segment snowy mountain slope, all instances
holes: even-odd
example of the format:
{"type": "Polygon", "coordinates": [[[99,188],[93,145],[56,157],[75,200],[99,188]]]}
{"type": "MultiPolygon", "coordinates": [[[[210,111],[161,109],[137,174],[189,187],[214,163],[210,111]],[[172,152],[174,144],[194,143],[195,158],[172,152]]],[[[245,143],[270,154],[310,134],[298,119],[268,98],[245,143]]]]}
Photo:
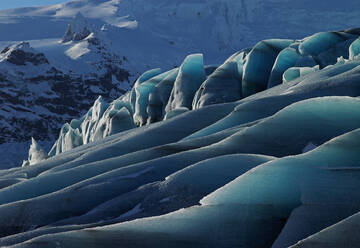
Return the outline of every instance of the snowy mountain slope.
{"type": "MultiPolygon", "coordinates": [[[[85,115],[64,125],[56,142],[46,158],[38,145],[33,140],[28,163],[21,167],[0,171],[0,246],[19,247],[153,247],[288,247],[360,211],[359,184],[360,87],[359,80],[360,60],[359,35],[356,29],[345,32],[321,32],[297,41],[273,39],[258,42],[253,48],[236,52],[216,69],[204,66],[202,53],[187,56],[180,67],[162,73],[157,69],[147,71],[138,78],[132,90],[110,103],[99,97],[85,115]],[[232,92],[238,90],[237,101],[222,97],[227,92],[232,92]],[[245,93],[257,91],[248,97],[245,93]]],[[[330,245],[339,239],[329,239],[330,245]]]]}
{"type": "MultiPolygon", "coordinates": [[[[71,18],[80,12],[102,25],[104,23],[119,27],[127,26],[135,29],[139,38],[140,36],[150,34],[151,40],[157,37],[156,43],[161,37],[185,39],[183,43],[193,43],[193,48],[204,49],[214,46],[214,51],[221,49],[226,49],[230,51],[251,45],[262,39],[273,37],[275,30],[282,30],[280,36],[288,38],[298,38],[318,31],[339,29],[356,26],[357,22],[356,17],[359,3],[351,0],[345,0],[340,3],[334,0],[324,2],[315,2],[304,0],[293,2],[289,0],[277,0],[265,1],[261,0],[249,1],[216,0],[176,1],[154,0],[150,1],[130,0],[77,0],[66,3],[50,6],[18,9],[1,11],[2,22],[10,24],[9,28],[13,25],[32,25],[33,23],[26,24],[22,18],[30,18],[46,26],[45,21],[59,22],[64,19],[71,18]],[[208,34],[207,38],[214,42],[203,42],[201,34],[208,34]],[[317,21],[320,16],[323,22],[317,21]],[[187,27],[190,22],[192,27],[187,27]]],[[[23,37],[15,39],[10,36],[15,34],[9,33],[7,37],[3,35],[2,40],[14,40],[37,39],[46,37],[38,37],[34,34],[22,33],[23,37]]],[[[50,32],[46,38],[57,38],[66,30],[63,25],[58,30],[55,26],[51,31],[58,32],[55,36],[50,32]]],[[[174,39],[175,47],[179,46],[174,39]]]]}
{"type": "MultiPolygon", "coordinates": [[[[0,11],[0,15],[3,23],[0,27],[0,32],[5,34],[0,39],[5,40],[29,40],[61,37],[65,31],[66,24],[79,12],[86,16],[91,24],[99,28],[105,24],[109,29],[109,38],[119,44],[115,46],[127,57],[136,56],[135,51],[142,55],[143,61],[153,61],[152,67],[158,67],[157,62],[168,67],[167,63],[152,59],[152,56],[159,56],[159,51],[163,51],[159,60],[169,58],[169,62],[177,62],[189,52],[202,52],[208,55],[207,60],[210,64],[216,62],[218,58],[223,59],[235,50],[254,45],[257,41],[269,38],[300,38],[313,33],[325,30],[338,30],[356,26],[357,20],[359,3],[352,0],[342,1],[341,5],[335,0],[329,1],[325,4],[321,2],[314,3],[308,0],[302,0],[295,3],[289,0],[263,1],[264,0],[248,1],[219,0],[173,1],[155,0],[151,1],[131,0],[77,0],[66,3],[50,6],[0,11]],[[40,35],[33,31],[34,21],[39,29],[43,30],[40,35]],[[13,32],[4,32],[12,27],[13,32]],[[148,54],[149,47],[154,52],[148,54]]],[[[140,66],[141,61],[137,57],[135,65],[140,66]]]]}
{"type": "Polygon", "coordinates": [[[102,37],[101,30],[92,32],[86,20],[79,14],[71,23],[68,28],[73,29],[72,33],[76,39],[71,38],[65,41],[58,39],[33,40],[26,42],[4,42],[0,58],[1,89],[0,90],[1,101],[0,114],[1,118],[0,125],[1,133],[0,144],[11,143],[11,145],[2,145],[2,157],[4,157],[1,168],[15,166],[19,164],[24,157],[24,153],[18,156],[8,157],[10,147],[17,147],[20,154],[24,143],[29,141],[32,136],[41,141],[52,142],[57,134],[61,123],[83,114],[100,94],[107,100],[121,95],[130,88],[133,75],[130,74],[131,67],[127,63],[126,58],[114,53],[108,40],[102,37]],[[89,31],[85,36],[75,36],[83,30],[89,31]]]}

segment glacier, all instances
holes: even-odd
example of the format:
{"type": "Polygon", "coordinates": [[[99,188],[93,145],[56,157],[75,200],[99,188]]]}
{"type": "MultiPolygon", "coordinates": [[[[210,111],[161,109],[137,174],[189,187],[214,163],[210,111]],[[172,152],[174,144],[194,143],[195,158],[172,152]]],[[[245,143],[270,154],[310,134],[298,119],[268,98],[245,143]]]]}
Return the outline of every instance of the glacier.
{"type": "MultiPolygon", "coordinates": [[[[347,71],[349,67],[355,67],[358,62],[352,59],[345,64],[341,62],[341,58],[349,56],[353,44],[357,42],[352,31],[344,31],[342,32],[322,32],[300,40],[267,40],[257,43],[253,48],[240,51],[232,55],[221,65],[209,73],[205,72],[209,65],[205,66],[202,54],[193,54],[186,57],[180,67],[163,72],[159,68],[146,71],[136,81],[132,90],[118,99],[125,104],[130,115],[133,114],[134,126],[141,126],[162,120],[166,120],[190,110],[204,107],[208,105],[231,102],[240,100],[237,106],[238,110],[222,120],[192,135],[191,137],[212,133],[237,125],[267,117],[270,113],[274,113],[289,104],[309,97],[307,94],[293,88],[290,95],[277,96],[276,104],[272,103],[254,114],[259,116],[245,119],[246,108],[252,108],[251,105],[258,104],[254,101],[241,102],[248,94],[252,95],[277,85],[284,87],[285,83],[303,78],[312,72],[323,69],[321,73],[308,80],[323,80],[334,73],[339,73],[340,67],[347,71]],[[344,52],[334,63],[328,56],[319,57],[325,52],[331,54],[334,50],[344,52]],[[333,67],[331,63],[339,64],[339,67],[333,67]],[[239,113],[243,116],[240,118],[234,117],[239,113]],[[260,69],[264,73],[257,73],[260,69]],[[321,46],[317,51],[316,46],[321,46]],[[242,120],[238,123],[235,119],[242,120]]],[[[331,95],[333,93],[320,89],[312,89],[312,97],[331,95]]],[[[123,116],[128,116],[128,125],[118,129],[120,130],[131,129],[131,119],[125,112],[123,116]]],[[[58,152],[51,152],[51,156],[67,150],[61,149],[60,144],[53,148],[58,152]]],[[[348,95],[346,86],[336,94],[341,95],[348,95]]],[[[97,135],[102,138],[109,135],[98,130],[97,135]]],[[[88,139],[94,141],[95,132],[91,133],[88,139]]],[[[267,101],[269,98],[261,98],[256,101],[267,101]]],[[[84,132],[84,128],[80,128],[79,133],[84,132]]],[[[71,148],[78,146],[80,144],[74,144],[71,148]]]]}
{"type": "Polygon", "coordinates": [[[171,113],[169,112],[178,108],[186,108],[190,110],[192,109],[193,101],[196,92],[200,86],[206,79],[206,75],[203,62],[203,54],[193,54],[188,56],[187,56],[181,66],[180,66],[178,75],[176,78],[168,103],[165,109],[166,113],[171,113]]]}
{"type": "Polygon", "coordinates": [[[38,163],[43,160],[47,159],[47,157],[48,157],[46,153],[40,146],[33,137],[32,139],[32,143],[30,147],[29,152],[28,160],[23,162],[22,166],[26,166],[38,163]]]}
{"type": "Polygon", "coordinates": [[[261,41],[254,46],[247,57],[246,63],[244,64],[244,68],[242,84],[242,91],[244,96],[248,96],[263,90],[267,88],[267,82],[269,78],[273,65],[277,57],[279,52],[290,45],[294,40],[279,40],[275,39],[273,40],[269,40],[261,41]],[[263,73],[258,73],[261,69],[263,73]]]}
{"type": "MultiPolygon", "coordinates": [[[[342,30],[337,32],[325,32],[337,41],[327,44],[331,48],[316,55],[317,61],[313,64],[311,55],[307,55],[295,65],[290,63],[286,66],[312,66],[318,64],[322,67],[336,63],[338,57],[348,58],[346,52],[348,44],[359,35],[359,30],[355,28],[350,29],[358,24],[358,3],[354,0],[319,2],[314,3],[307,0],[299,0],[295,3],[289,0],[240,0],[212,0],[180,1],[150,0],[145,3],[129,0],[72,0],[61,4],[4,10],[0,11],[0,50],[4,50],[16,44],[27,42],[35,51],[34,55],[43,54],[42,58],[50,63],[34,66],[21,60],[18,65],[1,62],[1,75],[0,99],[6,103],[0,111],[0,128],[4,131],[0,138],[0,154],[13,154],[14,148],[19,152],[15,155],[1,155],[2,161],[1,168],[14,167],[26,158],[26,146],[31,146],[31,136],[44,145],[47,150],[56,139],[62,125],[85,114],[99,94],[110,102],[130,89],[134,82],[143,72],[153,68],[161,68],[165,71],[180,66],[185,57],[193,53],[204,53],[205,70],[217,67],[233,53],[244,48],[252,48],[257,42],[272,38],[297,40],[321,31],[330,30],[342,30]]],[[[212,102],[228,101],[225,93],[214,96],[210,93],[204,91],[201,101],[212,102]]],[[[273,86],[281,83],[279,75],[285,67],[279,58],[278,73],[271,73],[267,85],[273,86]]],[[[159,111],[151,110],[156,117],[152,116],[149,121],[153,122],[161,119],[159,111]]],[[[239,94],[238,90],[231,100],[236,100],[239,94]]],[[[153,106],[160,104],[155,96],[153,106]]],[[[206,91],[210,90],[212,83],[208,83],[206,91]]],[[[22,50],[18,47],[13,55],[22,50]]]]}
{"type": "MultiPolygon", "coordinates": [[[[263,164],[254,168],[202,199],[199,206],[182,209],[169,214],[150,218],[141,218],[136,221],[127,222],[90,229],[56,233],[56,229],[51,230],[42,229],[43,233],[50,233],[13,247],[24,247],[40,245],[67,247],[85,246],[93,245],[98,242],[99,246],[118,247],[128,243],[145,247],[154,247],[165,243],[173,247],[184,247],[183,241],[190,247],[219,247],[236,246],[240,244],[249,245],[256,247],[270,247],[273,241],[278,242],[276,238],[287,219],[293,219],[294,210],[310,204],[311,208],[302,213],[312,216],[325,210],[320,206],[333,207],[337,210],[344,209],[337,215],[317,215],[318,217],[335,222],[340,218],[360,210],[357,195],[356,179],[348,170],[357,170],[359,128],[329,141],[308,153],[276,159],[265,160],[263,164]],[[334,182],[340,175],[349,187],[346,196],[342,193],[334,182]],[[325,195],[320,185],[327,186],[327,191],[325,195]],[[344,203],[341,207],[337,205],[338,200],[344,203]],[[260,234],[263,239],[256,239],[260,234]],[[314,182],[318,187],[313,187],[314,182]],[[304,193],[306,198],[301,197],[304,193]]],[[[323,222],[319,221],[320,225],[312,228],[321,231],[323,222]]],[[[305,235],[310,230],[304,227],[305,235]]],[[[68,226],[69,230],[76,227],[68,226]]]]}
{"type": "Polygon", "coordinates": [[[337,247],[341,246],[356,247],[358,239],[356,227],[360,210],[359,186],[360,126],[360,63],[357,49],[359,32],[352,29],[335,32],[322,32],[300,39],[268,39],[259,41],[252,47],[235,51],[225,59],[219,58],[218,64],[206,61],[206,53],[195,52],[186,55],[178,65],[161,69],[155,63],[153,69],[148,68],[134,80],[133,88],[125,93],[110,100],[100,95],[87,112],[63,125],[56,140],[47,154],[33,138],[28,158],[21,166],[0,171],[0,247],[282,247],[337,247]],[[346,240],[341,236],[344,230],[348,231],[346,240]]]}
{"type": "Polygon", "coordinates": [[[197,91],[193,100],[192,108],[194,109],[202,107],[206,105],[213,104],[228,102],[234,101],[241,98],[242,96],[241,84],[242,80],[243,67],[247,53],[246,49],[245,51],[240,51],[234,54],[227,59],[222,65],[215,69],[215,71],[209,75],[207,79],[203,82],[201,86],[197,91]]]}
{"type": "Polygon", "coordinates": [[[359,242],[359,235],[357,226],[359,222],[359,213],[357,213],[315,234],[305,239],[300,241],[296,244],[292,246],[292,248],[303,247],[325,247],[323,246],[330,247],[349,247],[355,245],[359,242]],[[337,234],[341,233],[341,235],[337,234]]]}

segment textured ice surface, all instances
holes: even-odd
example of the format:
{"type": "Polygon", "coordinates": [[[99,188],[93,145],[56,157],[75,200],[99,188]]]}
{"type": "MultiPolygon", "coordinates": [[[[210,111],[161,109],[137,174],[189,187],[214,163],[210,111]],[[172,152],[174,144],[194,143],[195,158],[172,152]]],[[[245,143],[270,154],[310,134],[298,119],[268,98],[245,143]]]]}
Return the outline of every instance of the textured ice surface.
{"type": "MultiPolygon", "coordinates": [[[[5,205],[0,205],[0,212],[5,214],[0,216],[1,233],[13,234],[23,230],[28,230],[33,225],[46,225],[75,215],[84,214],[96,206],[117,196],[134,190],[142,185],[164,179],[171,174],[186,167],[205,159],[222,155],[238,153],[252,153],[279,156],[301,153],[306,144],[311,141],[319,145],[332,138],[354,129],[360,125],[360,99],[348,97],[324,97],[301,101],[283,109],[273,116],[246,128],[241,129],[229,137],[211,145],[177,153],[140,162],[136,162],[128,156],[122,156],[101,162],[97,162],[92,165],[83,162],[82,166],[68,171],[44,174],[11,187],[0,190],[0,204],[9,203],[5,205]],[[32,215],[25,218],[19,217],[14,223],[13,216],[17,216],[20,211],[31,211],[32,215]],[[38,210],[37,205],[46,206],[52,204],[52,208],[38,210]],[[90,197],[95,192],[99,192],[96,197],[90,197]],[[45,188],[40,186],[44,184],[49,185],[45,188]],[[21,227],[15,222],[22,222],[21,227]]],[[[185,115],[174,118],[174,121],[181,120],[185,115]]],[[[142,152],[140,151],[137,160],[141,159],[142,152]]],[[[202,108],[196,111],[207,110],[202,108]]]]}
{"type": "MultiPolygon", "coordinates": [[[[282,83],[285,73],[289,68],[296,67],[302,68],[303,67],[310,67],[316,66],[316,63],[314,57],[310,55],[301,55],[298,50],[300,42],[295,42],[280,52],[274,63],[268,83],[267,87],[269,88],[277,85],[282,83]]],[[[337,56],[335,59],[336,60],[337,56]]]]}
{"type": "Polygon", "coordinates": [[[33,137],[32,140],[32,142],[30,146],[28,158],[28,160],[23,162],[22,166],[26,166],[35,164],[46,159],[48,157],[46,153],[40,146],[33,137]]]}
{"type": "Polygon", "coordinates": [[[174,109],[170,111],[165,115],[164,120],[167,120],[181,114],[186,112],[190,110],[189,109],[185,107],[180,107],[175,109],[174,109]]]}
{"type": "Polygon", "coordinates": [[[241,51],[236,53],[229,58],[210,75],[197,91],[193,101],[193,109],[199,108],[210,104],[214,104],[238,100],[242,97],[241,80],[242,82],[243,64],[245,63],[246,51],[241,51]]]}
{"type": "MultiPolygon", "coordinates": [[[[136,125],[141,126],[146,124],[147,123],[148,115],[147,109],[149,105],[150,104],[154,105],[153,106],[157,104],[156,100],[152,97],[151,93],[153,93],[157,84],[158,84],[169,75],[172,71],[167,71],[148,80],[135,87],[136,97],[135,105],[134,118],[133,118],[136,125]]],[[[150,113],[153,114],[155,113],[150,113]]]]}
{"type": "Polygon", "coordinates": [[[160,74],[161,73],[161,69],[159,68],[154,68],[156,69],[152,69],[145,72],[137,79],[134,85],[129,94],[129,101],[131,105],[133,110],[135,110],[136,94],[136,88],[144,82],[160,74]]]}
{"type": "Polygon", "coordinates": [[[114,101],[110,104],[106,103],[100,96],[95,102],[93,107],[88,112],[88,113],[78,120],[74,118],[69,125],[67,122],[61,129],[60,134],[58,139],[49,152],[49,156],[53,156],[87,143],[99,140],[111,135],[117,133],[136,127],[133,118],[133,111],[129,101],[124,101],[119,99],[114,101]]]}
{"type": "Polygon", "coordinates": [[[355,61],[335,66],[331,66],[322,70],[317,73],[310,74],[303,78],[296,80],[290,84],[283,84],[272,88],[266,91],[259,93],[237,102],[237,106],[231,114],[215,123],[189,136],[188,138],[199,137],[210,134],[215,133],[224,129],[270,116],[286,106],[292,103],[308,98],[335,95],[342,95],[357,96],[359,93],[360,86],[356,81],[358,77],[357,73],[360,69],[357,65],[360,65],[360,61],[355,61]]]}
{"type": "Polygon", "coordinates": [[[56,225],[61,225],[75,223],[79,223],[83,224],[116,217],[119,219],[126,219],[121,214],[132,208],[137,206],[141,207],[141,213],[134,214],[130,219],[148,216],[164,214],[186,207],[198,204],[199,200],[216,189],[224,185],[243,173],[257,165],[274,159],[274,157],[256,155],[240,154],[235,155],[226,155],[202,161],[192,165],[169,176],[162,182],[148,184],[134,191],[122,195],[102,204],[86,214],[82,216],[72,218],[56,223],[56,225]]]}
{"type": "Polygon", "coordinates": [[[131,129],[135,127],[132,116],[133,116],[133,112],[131,107],[129,103],[119,100],[114,100],[108,107],[98,122],[93,132],[93,137],[91,141],[99,140],[111,135],[127,130],[131,129]]]}
{"type": "Polygon", "coordinates": [[[296,48],[290,47],[286,48],[280,52],[276,59],[274,63],[268,83],[267,87],[269,88],[282,83],[282,76],[285,71],[289,68],[295,66],[297,62],[301,57],[296,48]]]}
{"type": "Polygon", "coordinates": [[[336,64],[339,57],[344,57],[342,58],[348,59],[349,57],[349,49],[350,45],[354,42],[355,38],[350,38],[346,40],[337,44],[329,49],[319,54],[316,58],[317,61],[321,69],[329,65],[331,65],[336,64]]]}
{"type": "Polygon", "coordinates": [[[167,113],[176,108],[185,107],[192,110],[193,99],[197,90],[206,78],[203,62],[203,54],[193,54],[186,57],[184,61],[180,67],[179,72],[176,79],[170,96],[169,101],[166,107],[166,111],[167,113]]]}
{"type": "Polygon", "coordinates": [[[270,247],[277,237],[293,209],[301,205],[311,204],[316,206],[325,201],[329,207],[336,206],[339,200],[344,202],[344,206],[354,210],[360,207],[357,197],[357,188],[358,182],[353,178],[346,184],[354,186],[347,189],[348,194],[344,195],[342,189],[330,179],[336,178],[331,171],[335,171],[344,179],[350,179],[349,174],[342,173],[342,169],[357,168],[355,162],[359,157],[359,129],[332,140],[312,151],[305,154],[277,159],[261,165],[249,171],[223,187],[201,200],[201,206],[183,209],[166,215],[127,222],[97,228],[42,236],[23,244],[23,246],[40,244],[45,245],[57,244],[64,247],[71,247],[91,245],[95,247],[120,247],[124,244],[140,245],[144,247],[152,247],[163,244],[173,247],[183,247],[184,242],[191,247],[235,247],[245,244],[254,247],[270,247]],[[326,187],[326,190],[318,190],[320,186],[326,187]],[[314,188],[311,182],[318,186],[314,188]],[[301,195],[306,194],[305,200],[301,195]],[[326,167],[322,164],[326,161],[326,167]],[[284,183],[288,187],[283,187],[284,183]]]}
{"type": "MultiPolygon", "coordinates": [[[[236,114],[244,114],[244,111],[237,110],[226,119],[199,132],[205,134],[219,131],[225,128],[267,117],[291,103],[311,97],[327,95],[332,95],[331,88],[338,87],[333,85],[327,85],[328,90],[321,91],[318,83],[335,74],[339,74],[338,69],[342,65],[349,67],[357,65],[358,60],[350,61],[345,60],[349,55],[349,47],[356,36],[352,30],[344,32],[323,32],[297,41],[281,39],[277,39],[261,41],[252,48],[242,50],[232,55],[221,66],[204,66],[202,54],[195,54],[187,56],[180,67],[162,73],[159,68],[146,71],[136,81],[132,90],[117,100],[123,105],[123,109],[114,109],[114,105],[98,100],[92,109],[103,108],[102,112],[90,110],[87,117],[72,122],[82,122],[81,127],[73,128],[72,125],[63,128],[57,143],[49,154],[51,156],[128,129],[168,119],[190,110],[213,104],[236,101],[247,95],[246,90],[250,94],[284,83],[297,80],[296,84],[302,85],[301,79],[306,76],[320,69],[328,69],[313,77],[314,83],[319,90],[312,90],[312,96],[302,92],[302,87],[294,87],[290,85],[287,90],[283,87],[269,91],[276,99],[277,104],[270,104],[262,110],[256,112],[256,116],[241,117],[241,121],[234,120],[236,114]],[[303,52],[307,49],[312,52],[303,52]],[[107,114],[101,115],[106,110],[107,114]],[[320,49],[316,53],[314,49],[320,49]],[[332,68],[335,64],[339,66],[332,68]],[[284,92],[279,94],[279,90],[284,92]]],[[[238,108],[252,108],[257,105],[255,98],[264,98],[256,94],[243,103],[240,99],[238,108]]],[[[258,99],[263,106],[263,101],[273,101],[270,99],[258,99]]],[[[343,96],[349,93],[335,93],[343,96]]],[[[345,92],[348,87],[343,87],[345,92]]],[[[193,138],[199,134],[193,134],[193,138]]]]}
{"type": "Polygon", "coordinates": [[[178,68],[174,68],[173,70],[169,71],[167,75],[156,85],[154,89],[149,95],[149,100],[148,104],[147,109],[148,118],[147,123],[151,123],[163,120],[165,116],[165,108],[168,102],[175,81],[178,74],[179,70],[178,68]]]}
{"type": "MultiPolygon", "coordinates": [[[[127,0],[123,1],[105,0],[98,4],[95,0],[84,0],[55,6],[39,7],[2,11],[0,25],[2,32],[0,47],[4,47],[12,41],[29,40],[32,46],[45,54],[51,64],[58,65],[68,70],[85,70],[84,75],[89,76],[93,71],[89,67],[77,61],[87,61],[97,66],[100,61],[94,60],[95,53],[91,52],[84,54],[86,50],[86,42],[70,42],[70,44],[58,43],[59,38],[63,35],[66,24],[80,11],[98,32],[112,42],[111,47],[115,49],[118,54],[126,58],[123,64],[130,73],[130,83],[134,81],[136,76],[149,68],[160,67],[166,70],[180,65],[183,58],[190,52],[204,52],[207,63],[218,63],[225,60],[227,56],[244,47],[252,46],[260,40],[273,36],[274,30],[279,31],[276,36],[280,38],[286,37],[299,39],[315,32],[348,28],[357,24],[357,4],[352,0],[337,2],[333,0],[327,4],[321,2],[309,5],[309,0],[300,0],[294,4],[289,0],[273,1],[255,0],[251,2],[231,1],[210,2],[202,0],[193,2],[187,2],[175,1],[170,3],[163,0],[155,4],[148,2],[145,7],[139,3],[134,3],[127,0]],[[73,52],[71,57],[79,59],[75,61],[64,54],[68,49],[73,52]],[[267,23],[266,27],[259,25],[258,20],[267,23]],[[178,27],[170,30],[169,26],[178,27]],[[209,41],[204,43],[204,37],[209,41]],[[293,6],[288,9],[287,4],[293,6]],[[155,11],[158,15],[152,16],[155,11]],[[151,46],[152,53],[148,52],[151,46]],[[272,13],[267,15],[263,13],[272,13]]],[[[28,68],[21,72],[34,72],[28,68]]],[[[42,76],[46,75],[46,71],[41,71],[42,76]]],[[[92,88],[100,90],[96,86],[92,88]]],[[[356,33],[354,28],[351,32],[356,33]]],[[[89,45],[88,49],[93,50],[89,45]]]]}
{"type": "MultiPolygon", "coordinates": [[[[29,247],[259,247],[288,247],[360,211],[358,192],[360,105],[360,62],[356,56],[348,59],[356,30],[322,33],[300,40],[268,40],[260,42],[253,48],[236,52],[220,66],[204,66],[202,54],[189,55],[180,67],[161,73],[160,69],[149,70],[139,78],[130,92],[110,103],[99,98],[84,116],[64,125],[49,159],[38,161],[32,166],[0,171],[0,246],[29,247]],[[255,90],[247,97],[244,90],[255,90]]],[[[30,158],[35,158],[40,149],[33,147],[30,158]]],[[[329,246],[339,244],[335,235],[329,246]]]]}
{"type": "Polygon", "coordinates": [[[338,43],[339,43],[351,37],[350,35],[342,32],[321,32],[316,34],[315,34],[305,39],[299,46],[299,50],[301,54],[306,55],[313,55],[315,56],[327,50],[338,43]]]}
{"type": "Polygon", "coordinates": [[[282,82],[285,83],[289,82],[293,80],[306,75],[312,72],[319,70],[319,65],[317,65],[313,67],[291,67],[286,70],[283,74],[282,77],[282,82]]]}
{"type": "Polygon", "coordinates": [[[359,38],[352,42],[349,48],[349,59],[353,60],[356,56],[360,54],[360,40],[359,38]]]}
{"type": "Polygon", "coordinates": [[[360,213],[357,213],[317,233],[299,242],[290,248],[316,248],[327,247],[331,248],[344,247],[357,247],[360,241],[360,235],[358,226],[360,221],[360,213]]]}
{"type": "Polygon", "coordinates": [[[294,40],[284,40],[274,39],[272,40],[267,40],[259,42],[255,45],[247,56],[246,62],[244,66],[244,69],[242,81],[242,93],[245,97],[258,92],[266,89],[270,75],[273,65],[280,51],[290,45],[294,40]]]}

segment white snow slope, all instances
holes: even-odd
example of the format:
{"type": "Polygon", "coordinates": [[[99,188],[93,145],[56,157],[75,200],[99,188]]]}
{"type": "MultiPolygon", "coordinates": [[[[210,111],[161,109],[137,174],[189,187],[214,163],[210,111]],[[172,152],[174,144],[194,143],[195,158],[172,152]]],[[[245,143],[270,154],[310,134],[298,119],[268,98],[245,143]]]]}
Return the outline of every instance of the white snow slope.
{"type": "Polygon", "coordinates": [[[75,0],[66,3],[43,7],[23,8],[0,11],[0,32],[2,41],[21,40],[35,40],[61,37],[65,33],[66,25],[79,11],[88,19],[91,24],[99,28],[103,26],[116,48],[125,56],[129,58],[140,71],[144,71],[143,64],[153,67],[178,65],[186,53],[204,52],[208,63],[218,62],[218,58],[223,59],[234,51],[253,45],[258,41],[269,38],[300,38],[313,33],[326,30],[338,30],[354,27],[358,24],[360,2],[352,0],[337,1],[331,0],[325,2],[321,1],[300,0],[295,2],[290,0],[195,0],[191,1],[169,0],[75,0]]]}

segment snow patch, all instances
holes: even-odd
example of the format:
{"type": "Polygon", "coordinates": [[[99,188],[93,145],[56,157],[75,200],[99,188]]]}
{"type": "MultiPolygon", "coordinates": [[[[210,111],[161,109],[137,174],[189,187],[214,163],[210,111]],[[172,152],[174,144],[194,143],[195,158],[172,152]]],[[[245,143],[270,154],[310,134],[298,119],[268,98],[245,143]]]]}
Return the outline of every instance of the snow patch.
{"type": "Polygon", "coordinates": [[[83,41],[76,44],[70,48],[66,51],[66,55],[72,59],[75,60],[79,59],[79,58],[88,53],[91,51],[88,47],[89,45],[87,41],[83,41]]]}

